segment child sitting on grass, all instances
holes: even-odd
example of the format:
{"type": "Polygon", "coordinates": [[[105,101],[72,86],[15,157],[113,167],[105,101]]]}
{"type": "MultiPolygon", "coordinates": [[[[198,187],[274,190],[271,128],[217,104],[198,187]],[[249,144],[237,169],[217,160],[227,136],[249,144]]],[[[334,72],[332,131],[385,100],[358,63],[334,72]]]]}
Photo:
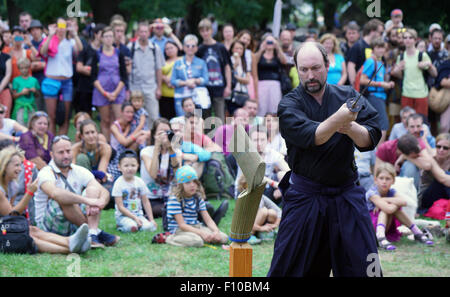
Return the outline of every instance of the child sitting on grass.
{"type": "Polygon", "coordinates": [[[433,245],[433,241],[429,240],[427,236],[421,231],[400,208],[407,205],[406,200],[398,195],[396,191],[390,187],[395,183],[396,172],[394,166],[388,163],[382,163],[377,169],[375,173],[374,185],[366,192],[366,197],[368,209],[374,226],[376,230],[376,236],[380,247],[387,250],[394,250],[397,248],[390,242],[400,240],[402,234],[396,229],[402,224],[410,228],[414,236],[415,240],[428,245],[433,245]]]}
{"type": "Polygon", "coordinates": [[[167,206],[167,217],[169,230],[171,234],[166,238],[166,243],[176,246],[187,247],[202,247],[205,242],[210,243],[220,243],[225,244],[228,240],[227,235],[219,230],[207,211],[204,200],[205,194],[196,172],[191,166],[186,165],[179,168],[175,174],[177,184],[173,189],[171,194],[168,199],[167,206]],[[201,225],[198,219],[200,213],[206,226],[201,225]]]}
{"type": "Polygon", "coordinates": [[[18,60],[18,67],[20,71],[21,75],[15,78],[12,83],[12,93],[14,100],[14,107],[11,116],[11,118],[15,120],[22,125],[27,126],[28,124],[28,115],[34,113],[36,110],[35,95],[38,94],[40,87],[38,80],[29,74],[29,71],[31,64],[30,60],[26,58],[22,58],[18,60]]]}
{"type": "Polygon", "coordinates": [[[149,192],[146,185],[140,177],[135,176],[139,165],[137,154],[131,150],[125,150],[119,157],[119,168],[122,174],[114,183],[112,194],[115,200],[116,209],[115,216],[118,230],[124,232],[137,232],[138,230],[151,231],[156,231],[157,225],[153,218],[151,206],[147,196],[149,192]],[[143,208],[144,208],[149,217],[149,221],[144,217],[143,208]]]}

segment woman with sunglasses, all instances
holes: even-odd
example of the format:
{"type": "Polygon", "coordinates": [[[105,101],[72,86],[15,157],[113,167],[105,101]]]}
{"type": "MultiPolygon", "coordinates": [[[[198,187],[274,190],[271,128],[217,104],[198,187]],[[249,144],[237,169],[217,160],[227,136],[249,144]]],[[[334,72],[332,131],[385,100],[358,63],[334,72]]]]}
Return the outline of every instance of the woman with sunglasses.
{"type": "Polygon", "coordinates": [[[175,87],[175,92],[174,96],[175,100],[175,108],[176,116],[183,116],[184,112],[182,108],[182,98],[193,97],[194,89],[199,86],[205,86],[209,79],[208,74],[208,69],[205,61],[195,56],[198,49],[198,39],[195,35],[189,34],[184,38],[183,42],[184,46],[183,47],[185,54],[182,59],[177,60],[174,65],[171,80],[171,85],[175,87]]]}
{"type": "Polygon", "coordinates": [[[0,105],[0,140],[4,139],[8,139],[13,141],[17,143],[19,141],[21,133],[25,133],[29,130],[27,128],[21,125],[16,121],[12,119],[8,118],[5,117],[7,109],[7,107],[1,104],[0,105]]]}
{"type": "Polygon", "coordinates": [[[29,121],[28,128],[29,131],[21,135],[19,143],[20,148],[25,151],[25,157],[36,165],[39,170],[46,166],[51,159],[50,152],[52,143],[54,136],[49,130],[50,123],[49,116],[45,112],[39,111],[34,113],[31,117],[29,121]]]}
{"type": "Polygon", "coordinates": [[[450,133],[441,133],[436,138],[436,153],[434,157],[435,162],[432,162],[440,168],[433,168],[429,171],[424,171],[422,175],[420,188],[418,196],[419,202],[418,214],[425,214],[435,201],[442,199],[450,199],[450,133]]]}

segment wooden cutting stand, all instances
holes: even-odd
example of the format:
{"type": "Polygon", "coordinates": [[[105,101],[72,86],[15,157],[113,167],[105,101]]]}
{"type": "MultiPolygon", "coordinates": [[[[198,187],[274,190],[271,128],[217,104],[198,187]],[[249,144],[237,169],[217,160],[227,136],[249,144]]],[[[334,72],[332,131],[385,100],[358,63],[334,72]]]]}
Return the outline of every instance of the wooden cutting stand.
{"type": "Polygon", "coordinates": [[[229,150],[235,158],[241,169],[248,185],[246,189],[237,197],[231,227],[230,239],[233,241],[230,246],[229,273],[229,277],[252,277],[252,246],[246,241],[249,239],[259,206],[266,184],[263,180],[265,172],[265,164],[261,157],[256,150],[256,146],[252,143],[243,127],[239,125],[236,129],[229,145],[229,150]],[[243,148],[239,148],[237,144],[243,145],[243,148]]]}
{"type": "Polygon", "coordinates": [[[230,246],[230,256],[229,277],[252,277],[252,252],[253,250],[250,244],[246,243],[248,242],[242,243],[232,242],[230,246]]]}

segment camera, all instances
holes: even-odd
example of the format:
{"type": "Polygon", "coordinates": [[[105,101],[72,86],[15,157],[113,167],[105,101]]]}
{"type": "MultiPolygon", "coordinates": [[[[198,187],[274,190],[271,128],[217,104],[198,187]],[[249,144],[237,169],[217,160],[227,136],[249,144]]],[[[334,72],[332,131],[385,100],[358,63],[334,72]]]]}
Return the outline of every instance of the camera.
{"type": "Polygon", "coordinates": [[[170,130],[166,132],[168,137],[169,141],[172,141],[173,137],[175,134],[172,130],[170,130]]]}
{"type": "Polygon", "coordinates": [[[270,45],[275,43],[271,40],[268,40],[266,43],[270,45]]]}

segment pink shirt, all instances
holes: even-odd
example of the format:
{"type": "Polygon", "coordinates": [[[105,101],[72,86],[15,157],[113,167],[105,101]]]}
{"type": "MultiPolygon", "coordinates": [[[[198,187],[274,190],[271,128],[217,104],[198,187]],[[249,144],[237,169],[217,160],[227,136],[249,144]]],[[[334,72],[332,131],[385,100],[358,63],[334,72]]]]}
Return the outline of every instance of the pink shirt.
{"type": "MultiPolygon", "coordinates": [[[[395,140],[390,140],[385,142],[378,146],[376,154],[376,157],[385,162],[391,163],[393,166],[397,160],[399,156],[396,151],[397,147],[398,139],[393,139],[395,140]]],[[[427,147],[426,146],[422,139],[418,139],[421,150],[425,149],[427,147]]]]}

